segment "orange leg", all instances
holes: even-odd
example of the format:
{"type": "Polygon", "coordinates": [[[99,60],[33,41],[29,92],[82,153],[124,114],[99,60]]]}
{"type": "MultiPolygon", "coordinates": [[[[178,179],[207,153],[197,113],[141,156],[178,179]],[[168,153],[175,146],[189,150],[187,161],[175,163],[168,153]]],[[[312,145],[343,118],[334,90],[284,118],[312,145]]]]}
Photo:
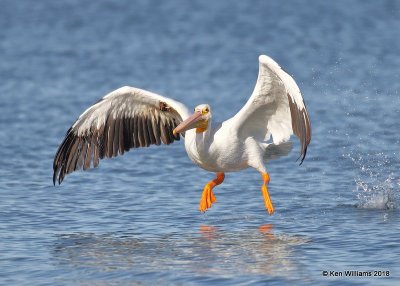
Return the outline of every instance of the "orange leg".
{"type": "Polygon", "coordinates": [[[262,193],[264,198],[264,203],[267,210],[270,215],[272,215],[274,211],[274,208],[268,192],[267,184],[269,183],[270,179],[269,174],[267,173],[262,173],[263,183],[262,189],[262,193]]]}
{"type": "Polygon", "coordinates": [[[220,184],[224,181],[225,176],[223,172],[218,172],[215,179],[207,183],[204,188],[200,202],[199,210],[202,212],[206,212],[205,211],[212,206],[212,203],[216,202],[216,198],[212,191],[214,187],[220,184]]]}

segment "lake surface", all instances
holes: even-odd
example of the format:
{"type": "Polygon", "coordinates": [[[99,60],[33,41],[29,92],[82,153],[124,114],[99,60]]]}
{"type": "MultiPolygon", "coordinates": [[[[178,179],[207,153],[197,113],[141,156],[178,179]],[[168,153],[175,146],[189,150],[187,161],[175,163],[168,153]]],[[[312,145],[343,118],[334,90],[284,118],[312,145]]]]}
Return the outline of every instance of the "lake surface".
{"type": "Polygon", "coordinates": [[[0,8],[0,285],[266,285],[400,285],[400,220],[399,204],[400,174],[400,94],[400,1],[394,1],[278,1],[105,1],[25,1],[1,0],[0,8]],[[210,103],[217,121],[227,119],[239,110],[252,92],[258,71],[259,54],[268,54],[293,75],[301,89],[311,117],[313,136],[307,157],[301,167],[296,162],[299,148],[298,141],[289,156],[266,164],[271,177],[270,191],[276,210],[272,217],[265,212],[260,188],[262,181],[255,169],[227,174],[224,183],[214,190],[218,201],[205,215],[197,211],[203,185],[215,176],[193,165],[186,155],[182,142],[166,146],[133,150],[119,158],[101,161],[99,169],[69,174],[61,186],[52,186],[52,160],[66,131],[82,111],[112,90],[125,85],[135,86],[165,95],[185,103],[191,108],[201,103],[210,103]],[[390,277],[346,277],[344,271],[377,271],[390,277]],[[343,277],[323,276],[323,271],[335,271],[343,277]]]}

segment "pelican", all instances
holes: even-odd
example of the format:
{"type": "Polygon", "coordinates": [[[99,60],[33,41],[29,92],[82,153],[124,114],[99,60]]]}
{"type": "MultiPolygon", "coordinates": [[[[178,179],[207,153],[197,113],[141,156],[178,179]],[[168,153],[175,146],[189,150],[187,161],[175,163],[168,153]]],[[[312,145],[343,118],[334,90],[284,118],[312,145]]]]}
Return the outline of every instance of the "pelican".
{"type": "Polygon", "coordinates": [[[226,172],[233,172],[252,167],[260,173],[263,183],[261,188],[265,207],[270,215],[275,211],[267,187],[271,180],[264,164],[271,160],[288,154],[292,148],[290,138],[293,133],[300,140],[300,166],[306,155],[308,146],[311,140],[311,126],[309,116],[299,88],[293,78],[288,74],[272,59],[263,54],[259,58],[259,72],[254,91],[247,102],[235,116],[223,122],[214,122],[213,111],[209,104],[201,104],[195,107],[192,115],[184,104],[169,98],[139,88],[124,86],[110,93],[83,112],[69,129],[55,156],[53,166],[53,183],[61,183],[66,175],[82,168],[86,170],[92,166],[96,168],[99,164],[99,159],[116,157],[133,148],[146,147],[153,145],[170,144],[183,138],[186,151],[190,159],[200,167],[215,174],[215,178],[206,184],[201,195],[199,210],[204,213],[217,200],[212,189],[224,181],[226,172]]]}

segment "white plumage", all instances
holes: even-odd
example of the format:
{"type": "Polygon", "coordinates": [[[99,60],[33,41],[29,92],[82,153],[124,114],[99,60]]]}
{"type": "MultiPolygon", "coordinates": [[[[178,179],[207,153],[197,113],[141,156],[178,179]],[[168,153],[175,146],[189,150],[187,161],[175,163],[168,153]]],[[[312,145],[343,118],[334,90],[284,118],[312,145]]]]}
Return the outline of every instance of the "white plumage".
{"type": "Polygon", "coordinates": [[[274,211],[266,186],[270,180],[265,167],[265,162],[288,154],[293,146],[289,140],[292,134],[296,134],[301,143],[300,158],[304,160],[311,137],[311,127],[309,117],[299,89],[293,78],[280,68],[276,62],[263,54],[259,59],[259,74],[253,93],[241,110],[233,117],[221,123],[213,122],[211,107],[207,104],[196,106],[194,115],[190,115],[187,107],[181,103],[151,92],[131,87],[123,87],[112,92],[82,113],[69,130],[55,157],[53,181],[61,183],[65,175],[80,168],[87,169],[92,165],[96,168],[100,158],[117,156],[132,148],[145,147],[151,144],[168,144],[180,139],[179,132],[185,136],[185,148],[191,160],[204,169],[217,173],[217,177],[205,186],[199,209],[204,212],[216,200],[211,189],[223,181],[225,172],[237,171],[249,167],[255,168],[262,174],[264,182],[263,189],[264,201],[269,214],[274,211]]]}

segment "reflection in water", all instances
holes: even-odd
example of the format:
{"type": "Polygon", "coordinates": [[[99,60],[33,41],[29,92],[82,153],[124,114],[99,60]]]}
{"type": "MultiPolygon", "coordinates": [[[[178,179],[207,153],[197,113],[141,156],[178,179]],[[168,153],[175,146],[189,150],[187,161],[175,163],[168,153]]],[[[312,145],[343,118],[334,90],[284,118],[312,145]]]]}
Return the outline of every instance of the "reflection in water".
{"type": "Polygon", "coordinates": [[[225,273],[237,271],[248,273],[278,276],[288,276],[297,274],[299,265],[290,258],[294,257],[291,254],[295,246],[308,242],[307,239],[282,235],[275,235],[272,230],[273,224],[266,224],[259,227],[257,231],[245,231],[238,233],[231,233],[219,231],[218,228],[211,226],[200,226],[200,232],[203,239],[198,242],[203,250],[208,247],[209,250],[206,255],[208,259],[203,260],[203,267],[212,272],[225,273]],[[226,264],[219,264],[223,262],[226,264]],[[215,263],[211,262],[218,261],[215,263]]]}
{"type": "Polygon", "coordinates": [[[212,240],[215,239],[218,232],[218,228],[214,226],[212,226],[200,225],[199,230],[200,233],[203,238],[212,240]]]}
{"type": "Polygon", "coordinates": [[[261,225],[259,228],[259,231],[262,233],[268,234],[272,236],[272,229],[273,225],[271,224],[263,224],[265,225],[261,225]]]}
{"type": "Polygon", "coordinates": [[[99,235],[88,233],[71,234],[59,236],[53,252],[57,261],[65,267],[69,267],[81,272],[83,266],[86,273],[107,275],[111,273],[120,277],[128,276],[132,278],[136,277],[146,281],[146,272],[149,280],[157,273],[168,273],[184,274],[192,276],[205,276],[216,274],[228,277],[233,276],[251,274],[288,277],[292,278],[298,275],[301,265],[292,259],[295,246],[307,243],[307,239],[273,233],[273,225],[267,224],[255,229],[237,232],[226,231],[214,226],[200,225],[198,233],[163,236],[159,238],[137,239],[128,235],[116,237],[111,235],[99,235]]]}

